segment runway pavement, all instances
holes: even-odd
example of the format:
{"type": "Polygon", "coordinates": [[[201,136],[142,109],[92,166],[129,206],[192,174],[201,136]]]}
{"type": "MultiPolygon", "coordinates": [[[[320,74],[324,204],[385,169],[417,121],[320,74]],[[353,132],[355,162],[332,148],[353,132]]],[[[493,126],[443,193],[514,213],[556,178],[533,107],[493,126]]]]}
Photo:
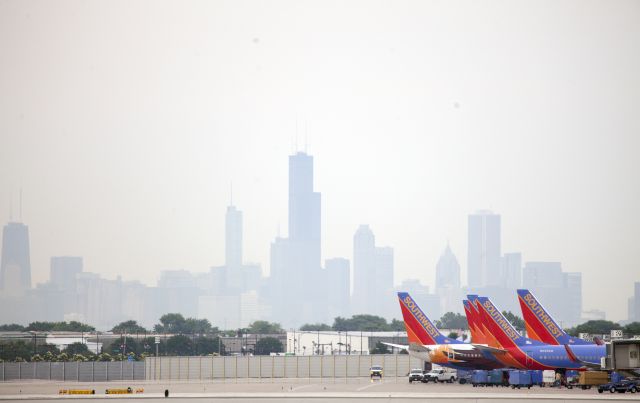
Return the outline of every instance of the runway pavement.
{"type": "Polygon", "coordinates": [[[120,402],[127,402],[142,399],[146,402],[173,401],[179,402],[196,401],[214,402],[231,400],[235,403],[284,401],[289,402],[311,402],[328,401],[336,403],[348,402],[355,403],[373,401],[410,402],[423,401],[445,401],[451,403],[487,402],[498,400],[505,403],[546,401],[565,402],[624,401],[640,401],[640,394],[598,394],[596,390],[574,390],[534,387],[527,389],[516,390],[509,388],[475,388],[470,385],[408,383],[403,377],[372,381],[367,378],[321,380],[313,379],[276,379],[268,381],[250,380],[203,382],[146,382],[70,383],[39,381],[15,383],[9,382],[0,384],[0,401],[35,401],[66,399],[116,399],[120,402]],[[135,389],[144,388],[144,393],[128,395],[105,395],[105,388],[127,388],[135,389]],[[95,389],[96,395],[58,395],[59,389],[95,389]],[[163,398],[164,390],[169,390],[169,399],[163,398]]]}

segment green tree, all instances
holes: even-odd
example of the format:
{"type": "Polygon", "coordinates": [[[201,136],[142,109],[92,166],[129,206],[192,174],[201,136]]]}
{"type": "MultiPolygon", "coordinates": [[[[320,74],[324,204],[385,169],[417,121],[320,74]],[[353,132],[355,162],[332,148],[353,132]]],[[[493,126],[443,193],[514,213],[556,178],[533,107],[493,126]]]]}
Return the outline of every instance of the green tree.
{"type": "Polygon", "coordinates": [[[619,329],[623,329],[623,327],[617,323],[605,320],[591,320],[586,322],[568,330],[567,333],[577,337],[580,333],[599,334],[609,334],[611,330],[619,329]]]}
{"type": "Polygon", "coordinates": [[[322,323],[319,323],[315,324],[305,324],[300,327],[301,332],[302,331],[328,331],[332,330],[331,326],[322,323]]]}
{"type": "Polygon", "coordinates": [[[86,344],[80,342],[77,342],[70,344],[65,348],[65,352],[70,356],[78,354],[85,355],[90,355],[91,353],[88,348],[86,344]]]}
{"type": "Polygon", "coordinates": [[[159,319],[160,323],[155,325],[154,330],[158,333],[166,333],[177,334],[184,333],[186,323],[186,319],[182,315],[178,313],[169,313],[164,315],[159,319]]]}
{"type": "Polygon", "coordinates": [[[29,324],[25,329],[27,331],[40,331],[44,332],[55,331],[86,332],[95,331],[95,328],[89,325],[81,323],[76,321],[66,322],[43,322],[37,321],[29,324]]]}
{"type": "Polygon", "coordinates": [[[282,329],[278,323],[272,323],[265,321],[260,320],[254,322],[250,324],[248,329],[250,333],[255,334],[275,334],[284,333],[283,329],[282,329]]]}
{"type": "Polygon", "coordinates": [[[456,339],[460,336],[459,335],[457,332],[450,332],[447,337],[448,337],[452,339],[456,339]]]}
{"type": "Polygon", "coordinates": [[[283,346],[281,342],[277,338],[271,337],[267,337],[257,340],[259,341],[255,344],[254,355],[268,355],[272,353],[279,353],[283,351],[283,346]]]}
{"type": "Polygon", "coordinates": [[[503,311],[502,313],[503,315],[517,330],[522,331],[525,329],[525,324],[522,318],[514,314],[510,311],[503,311]]]}
{"type": "Polygon", "coordinates": [[[103,352],[107,352],[115,354],[119,354],[132,352],[138,355],[145,351],[142,343],[149,338],[145,339],[144,338],[140,344],[134,337],[126,337],[122,336],[112,340],[110,343],[103,345],[103,352]]]}
{"type": "Polygon", "coordinates": [[[225,351],[224,345],[219,337],[207,338],[209,337],[199,337],[195,340],[194,347],[194,353],[197,355],[208,355],[215,354],[224,355],[225,351]],[[219,347],[221,351],[218,350],[219,347]]]}
{"type": "Polygon", "coordinates": [[[188,318],[185,322],[185,329],[186,333],[197,334],[201,335],[217,331],[217,328],[212,328],[211,323],[206,319],[202,319],[188,318]]]}
{"type": "Polygon", "coordinates": [[[640,335],[640,322],[634,322],[627,324],[624,328],[624,333],[631,336],[638,335],[640,335]]]}
{"type": "Polygon", "coordinates": [[[0,359],[8,362],[13,361],[18,361],[18,359],[22,359],[24,357],[31,357],[34,352],[32,343],[27,343],[21,340],[16,341],[6,342],[0,342],[0,359]]]}
{"type": "Polygon", "coordinates": [[[389,331],[390,327],[384,318],[378,316],[365,314],[358,315],[355,315],[350,318],[337,317],[334,319],[333,330],[340,331],[389,331]]]}
{"type": "Polygon", "coordinates": [[[388,354],[389,352],[388,346],[380,342],[377,342],[374,348],[370,350],[370,354],[388,354]]]}
{"type": "Polygon", "coordinates": [[[25,327],[21,325],[17,324],[2,324],[4,325],[0,325],[0,331],[16,331],[21,332],[25,330],[25,327]]]}
{"type": "Polygon", "coordinates": [[[111,332],[115,334],[120,333],[126,333],[130,334],[141,333],[145,333],[148,331],[144,327],[140,326],[135,320],[129,320],[120,323],[112,328],[111,332]]]}
{"type": "Polygon", "coordinates": [[[107,362],[114,361],[113,357],[108,353],[104,352],[103,352],[96,357],[96,361],[105,362],[107,362]]]}
{"type": "Polygon", "coordinates": [[[435,322],[436,327],[443,329],[468,329],[468,323],[465,316],[458,313],[446,312],[440,319],[435,322]]]}
{"type": "Polygon", "coordinates": [[[389,326],[391,331],[405,331],[406,329],[404,321],[396,319],[393,319],[390,324],[389,326]]]}
{"type": "Polygon", "coordinates": [[[176,335],[171,337],[167,340],[166,345],[165,351],[170,355],[174,355],[185,356],[193,355],[193,343],[190,337],[183,335],[176,335]]]}

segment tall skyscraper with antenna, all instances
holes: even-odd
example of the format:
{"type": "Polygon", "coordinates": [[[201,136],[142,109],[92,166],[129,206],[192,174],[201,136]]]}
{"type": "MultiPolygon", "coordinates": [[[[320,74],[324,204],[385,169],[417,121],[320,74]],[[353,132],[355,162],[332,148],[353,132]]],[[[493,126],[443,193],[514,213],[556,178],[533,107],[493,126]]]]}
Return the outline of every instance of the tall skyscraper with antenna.
{"type": "Polygon", "coordinates": [[[297,325],[311,321],[326,320],[326,294],[324,288],[318,285],[324,282],[324,272],[321,268],[321,195],[313,190],[313,157],[304,152],[299,151],[289,157],[288,238],[278,237],[271,247],[271,266],[273,294],[274,317],[285,325],[297,325]]]}
{"type": "Polygon", "coordinates": [[[239,268],[242,264],[242,252],[243,230],[242,228],[243,222],[242,212],[233,205],[229,205],[226,212],[225,221],[225,265],[230,268],[239,268]]]}

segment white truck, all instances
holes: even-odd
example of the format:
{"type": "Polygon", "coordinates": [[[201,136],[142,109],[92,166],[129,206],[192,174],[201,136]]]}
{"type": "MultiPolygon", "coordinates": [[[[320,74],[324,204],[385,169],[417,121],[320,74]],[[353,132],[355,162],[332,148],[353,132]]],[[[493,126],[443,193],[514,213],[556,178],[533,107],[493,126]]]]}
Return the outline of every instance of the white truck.
{"type": "Polygon", "coordinates": [[[454,369],[446,368],[442,367],[444,368],[433,369],[424,375],[423,382],[427,382],[431,381],[436,382],[443,382],[452,383],[457,380],[457,371],[454,369]]]}

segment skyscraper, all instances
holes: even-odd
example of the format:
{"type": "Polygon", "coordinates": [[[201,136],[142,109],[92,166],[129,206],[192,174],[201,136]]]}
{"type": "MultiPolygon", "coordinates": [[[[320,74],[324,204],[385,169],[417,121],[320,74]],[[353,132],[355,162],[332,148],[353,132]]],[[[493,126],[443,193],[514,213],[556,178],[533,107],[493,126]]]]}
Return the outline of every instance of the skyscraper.
{"type": "Polygon", "coordinates": [[[393,317],[397,309],[393,286],[394,274],[394,252],[392,247],[375,247],[375,236],[368,225],[360,225],[353,237],[354,281],[354,289],[352,303],[352,314],[371,313],[389,318],[393,317]]]}
{"type": "Polygon", "coordinates": [[[288,238],[277,238],[271,247],[272,277],[271,281],[275,289],[272,298],[275,318],[285,325],[297,325],[311,321],[326,320],[326,288],[316,286],[325,282],[325,272],[321,268],[321,194],[313,191],[313,157],[302,152],[289,156],[289,207],[288,238]]]}
{"type": "Polygon", "coordinates": [[[444,288],[460,288],[460,266],[449,245],[448,244],[440,257],[436,266],[436,290],[444,288]]]}
{"type": "Polygon", "coordinates": [[[462,312],[461,302],[462,297],[462,291],[460,287],[460,266],[449,245],[447,245],[436,265],[436,293],[440,298],[441,307],[443,312],[462,312]]]}
{"type": "Polygon", "coordinates": [[[313,157],[302,152],[298,152],[289,157],[289,220],[288,225],[289,231],[288,238],[301,253],[297,256],[302,268],[311,269],[321,268],[321,197],[320,192],[313,192],[313,157]]]}
{"type": "Polygon", "coordinates": [[[508,289],[513,290],[520,288],[522,285],[522,257],[520,253],[505,253],[501,260],[502,266],[502,271],[504,282],[504,284],[508,289]]]}
{"type": "Polygon", "coordinates": [[[468,216],[468,283],[469,287],[499,286],[502,282],[500,258],[501,256],[501,245],[500,216],[489,211],[479,211],[468,216]]]}
{"type": "Polygon", "coordinates": [[[13,293],[31,288],[31,276],[30,255],[28,227],[21,223],[11,222],[3,227],[2,254],[0,265],[0,291],[4,291],[9,290],[13,293]]]}
{"type": "Polygon", "coordinates": [[[242,265],[242,260],[243,224],[242,211],[237,210],[235,206],[231,205],[227,207],[225,219],[225,264],[228,268],[231,267],[236,268],[242,265]]]}
{"type": "Polygon", "coordinates": [[[368,225],[360,225],[353,237],[353,261],[354,273],[353,296],[352,309],[353,313],[363,313],[367,311],[367,304],[371,299],[375,278],[375,236],[368,225]]]}
{"type": "Polygon", "coordinates": [[[562,267],[560,262],[526,262],[523,271],[522,287],[532,291],[540,301],[542,301],[547,309],[560,321],[560,325],[566,328],[578,324],[581,318],[582,312],[581,273],[567,273],[562,271],[562,267]]]}
{"type": "Polygon", "coordinates": [[[68,256],[59,256],[57,257],[51,257],[50,264],[50,282],[60,290],[71,291],[76,291],[76,275],[83,271],[83,262],[82,257],[68,256]]]}

